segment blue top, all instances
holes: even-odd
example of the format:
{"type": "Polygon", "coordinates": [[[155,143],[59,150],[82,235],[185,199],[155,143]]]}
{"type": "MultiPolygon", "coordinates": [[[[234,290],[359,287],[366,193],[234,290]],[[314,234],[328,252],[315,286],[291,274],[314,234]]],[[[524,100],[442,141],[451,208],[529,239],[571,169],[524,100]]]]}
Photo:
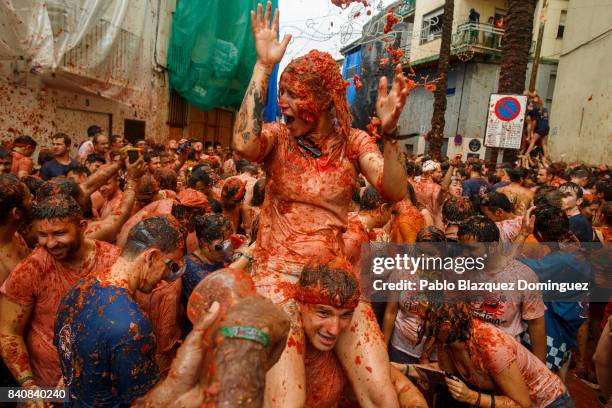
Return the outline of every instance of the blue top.
{"type": "Polygon", "coordinates": [[[483,178],[479,178],[475,179],[468,179],[462,183],[463,190],[463,194],[469,197],[478,196],[484,194],[488,192],[489,186],[488,182],[483,178]]]}
{"type": "MultiPolygon", "coordinates": [[[[576,346],[576,336],[578,330],[588,316],[588,292],[568,291],[566,293],[543,291],[546,306],[545,317],[547,340],[547,354],[546,361],[549,368],[555,371],[559,369],[567,357],[565,355],[571,348],[576,346]]],[[[593,273],[588,261],[584,259],[582,254],[576,253],[556,251],[539,260],[521,260],[537,274],[541,282],[547,282],[550,278],[551,282],[588,282],[590,288],[593,282],[593,273]]]]}
{"type": "Polygon", "coordinates": [[[542,108],[539,115],[535,117],[537,121],[536,124],[536,130],[546,129],[549,128],[549,123],[548,112],[546,108],[542,108]]]}
{"type": "Polygon", "coordinates": [[[593,242],[593,231],[592,226],[588,219],[581,214],[578,214],[573,216],[569,217],[569,227],[571,232],[577,237],[580,242],[593,242]]]}
{"type": "Polygon", "coordinates": [[[119,407],[128,406],[133,401],[151,389],[159,379],[159,372],[155,360],[156,341],[151,323],[125,289],[114,286],[102,286],[96,278],[90,277],[74,285],[63,298],[59,307],[54,329],[54,344],[58,351],[65,385],[68,389],[68,401],[64,406],[71,407],[119,407]]]}
{"type": "Polygon", "coordinates": [[[194,289],[206,276],[215,271],[224,267],[224,263],[223,261],[212,264],[208,264],[194,254],[190,254],[185,256],[184,260],[186,267],[185,273],[182,276],[182,293],[183,303],[186,305],[189,298],[194,289]]]}
{"type": "Polygon", "coordinates": [[[40,171],[40,175],[43,180],[47,181],[53,178],[67,175],[69,166],[78,166],[79,164],[75,160],[71,160],[68,165],[64,165],[60,163],[55,159],[53,159],[43,164],[40,171]]]}

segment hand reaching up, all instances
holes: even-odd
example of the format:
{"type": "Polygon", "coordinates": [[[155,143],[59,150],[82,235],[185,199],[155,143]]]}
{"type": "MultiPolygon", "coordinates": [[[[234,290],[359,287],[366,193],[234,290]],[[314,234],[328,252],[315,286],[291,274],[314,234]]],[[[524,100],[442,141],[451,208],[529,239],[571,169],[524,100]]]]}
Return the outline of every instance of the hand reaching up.
{"type": "Polygon", "coordinates": [[[276,64],[280,62],[291,39],[291,34],[286,34],[281,42],[278,41],[279,9],[275,10],[272,24],[270,21],[272,4],[269,0],[266,5],[265,13],[262,19],[262,3],[258,4],[257,13],[251,10],[251,20],[257,55],[257,61],[271,69],[276,64]]]}

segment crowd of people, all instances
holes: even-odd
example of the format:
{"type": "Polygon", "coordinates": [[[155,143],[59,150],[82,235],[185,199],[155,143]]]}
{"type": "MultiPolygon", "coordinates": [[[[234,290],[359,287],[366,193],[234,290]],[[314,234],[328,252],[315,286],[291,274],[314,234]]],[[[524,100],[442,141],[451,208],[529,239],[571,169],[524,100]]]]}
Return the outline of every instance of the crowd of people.
{"type": "MultiPolygon", "coordinates": [[[[277,39],[278,17],[269,4],[251,14],[258,59],[234,128],[231,148],[195,140],[126,142],[121,135],[107,135],[99,125],[89,126],[86,141],[76,147],[68,134],[56,133],[45,147],[26,134],[15,137],[0,146],[0,345],[2,386],[67,388],[66,406],[241,406],[308,407],[360,406],[369,407],[574,407],[566,385],[568,368],[598,387],[603,402],[612,394],[612,303],[573,299],[551,300],[538,290],[523,292],[519,299],[500,290],[479,301],[454,292],[444,301],[412,291],[389,292],[384,302],[368,302],[362,274],[362,247],[372,242],[402,244],[437,243],[433,251],[448,243],[459,243],[465,257],[487,255],[485,269],[490,282],[513,281],[544,282],[561,274],[596,285],[604,293],[610,293],[608,241],[612,240],[612,168],[554,162],[490,164],[478,159],[463,160],[460,154],[437,161],[425,156],[406,156],[397,140],[397,122],[408,96],[408,82],[398,65],[392,85],[381,78],[377,103],[381,140],[353,127],[341,75],[331,55],[314,51],[289,63],[279,80],[279,106],[283,121],[263,124],[262,112],[270,74],[283,55],[290,38],[277,39]]],[[[529,156],[540,135],[538,124],[530,122],[529,156]]],[[[29,401],[27,406],[47,406],[47,401],[29,401]]]]}

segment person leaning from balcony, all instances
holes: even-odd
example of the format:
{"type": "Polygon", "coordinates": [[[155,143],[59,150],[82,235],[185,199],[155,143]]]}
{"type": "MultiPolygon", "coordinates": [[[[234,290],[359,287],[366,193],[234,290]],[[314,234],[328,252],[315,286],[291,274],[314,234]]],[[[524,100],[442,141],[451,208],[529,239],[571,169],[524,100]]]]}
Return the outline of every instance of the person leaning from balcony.
{"type": "Polygon", "coordinates": [[[32,174],[34,163],[31,157],[36,149],[37,143],[31,136],[23,135],[15,138],[12,149],[12,163],[11,172],[20,178],[32,174]]]}
{"type": "Polygon", "coordinates": [[[43,164],[40,171],[41,178],[46,181],[47,181],[53,178],[67,175],[69,169],[71,165],[78,165],[77,161],[70,158],[71,138],[64,133],[56,133],[52,138],[52,146],[51,150],[53,155],[53,159],[43,164]]]}
{"type": "Polygon", "coordinates": [[[101,127],[97,125],[91,125],[87,130],[88,139],[81,143],[78,150],[77,155],[77,159],[80,163],[84,163],[86,159],[89,154],[95,151],[92,139],[96,135],[102,133],[101,127]]]}
{"type": "Polygon", "coordinates": [[[470,11],[468,19],[471,26],[469,32],[470,37],[469,41],[470,43],[474,43],[477,39],[478,35],[478,29],[480,14],[473,8],[471,8],[470,11]]]}

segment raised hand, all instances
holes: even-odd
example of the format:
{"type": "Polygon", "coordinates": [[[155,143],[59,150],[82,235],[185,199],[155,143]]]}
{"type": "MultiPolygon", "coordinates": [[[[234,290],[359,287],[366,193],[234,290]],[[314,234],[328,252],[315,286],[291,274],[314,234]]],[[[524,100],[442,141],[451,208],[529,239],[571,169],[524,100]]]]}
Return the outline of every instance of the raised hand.
{"type": "Polygon", "coordinates": [[[457,153],[450,161],[450,165],[454,167],[457,167],[461,163],[462,153],[457,153]]]}
{"type": "Polygon", "coordinates": [[[534,211],[536,207],[532,205],[524,214],[522,220],[520,234],[526,237],[532,234],[534,230],[535,220],[535,215],[533,215],[533,211],[534,211]]]}
{"type": "Polygon", "coordinates": [[[378,98],[376,104],[377,116],[381,121],[381,127],[384,133],[391,133],[395,131],[401,113],[405,105],[409,91],[407,78],[403,75],[401,63],[395,67],[395,76],[393,86],[388,94],[388,78],[382,77],[379,83],[378,98]]]}
{"type": "Polygon", "coordinates": [[[286,34],[281,42],[278,41],[279,9],[275,9],[272,25],[270,22],[272,4],[269,0],[266,5],[265,13],[262,18],[262,5],[260,2],[257,7],[257,14],[251,10],[251,20],[257,55],[257,61],[266,66],[271,67],[280,62],[291,39],[291,34],[286,34]]]}

